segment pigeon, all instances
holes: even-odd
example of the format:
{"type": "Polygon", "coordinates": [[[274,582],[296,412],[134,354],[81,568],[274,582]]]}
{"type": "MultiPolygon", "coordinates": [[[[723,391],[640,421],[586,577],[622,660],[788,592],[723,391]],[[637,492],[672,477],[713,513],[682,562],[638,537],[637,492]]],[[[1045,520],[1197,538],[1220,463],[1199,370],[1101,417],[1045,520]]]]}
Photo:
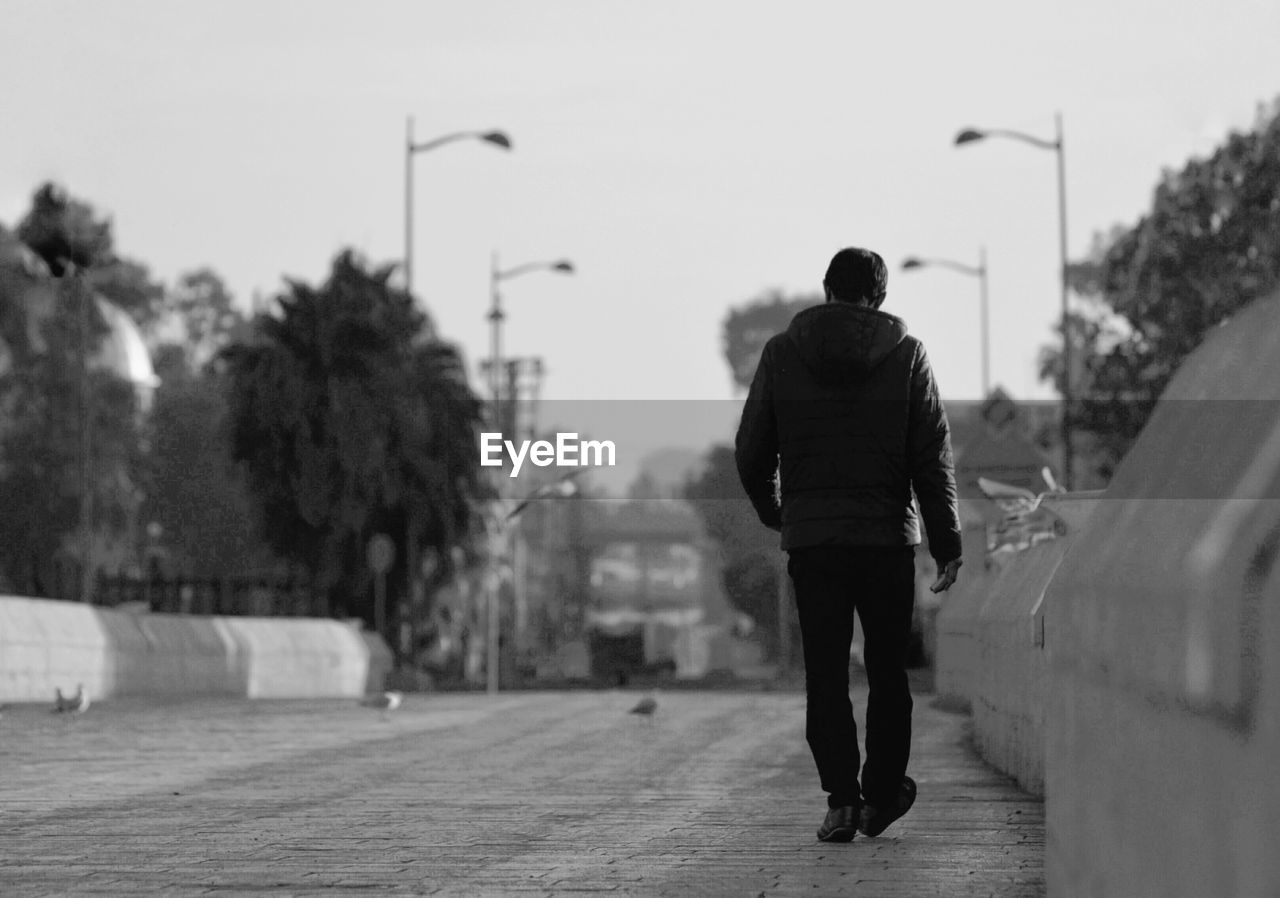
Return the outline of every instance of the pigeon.
{"type": "Polygon", "coordinates": [[[532,501],[550,497],[566,498],[576,494],[579,488],[573,479],[580,475],[582,471],[574,471],[549,484],[544,485],[516,504],[506,515],[504,521],[508,522],[519,516],[532,501]]]}
{"type": "Polygon", "coordinates": [[[986,497],[994,501],[999,508],[1011,517],[1021,517],[1034,512],[1049,493],[1037,494],[1025,488],[990,480],[984,477],[978,477],[978,486],[986,497]]]}
{"type": "Polygon", "coordinates": [[[639,701],[628,713],[635,714],[651,718],[657,708],[657,702],[655,698],[651,696],[647,696],[639,701]]]}
{"type": "Polygon", "coordinates": [[[398,691],[388,691],[372,694],[362,699],[360,703],[364,706],[383,710],[385,712],[393,711],[400,707],[403,700],[403,694],[398,691]]]}
{"type": "Polygon", "coordinates": [[[1016,552],[1042,541],[1066,534],[1066,525],[1058,515],[1042,505],[1044,498],[1063,492],[1047,468],[1041,473],[1050,489],[1038,494],[1024,488],[979,477],[978,485],[983,494],[999,508],[1004,517],[995,526],[996,544],[989,544],[989,552],[1008,551],[1016,552]]]}
{"type": "Polygon", "coordinates": [[[1046,497],[1064,492],[1053,476],[1049,468],[1045,467],[1040,474],[1049,488],[1045,491],[1038,494],[1028,489],[996,481],[983,477],[978,478],[979,489],[986,497],[994,501],[999,508],[1011,516],[1027,515],[1035,511],[1046,497]]]}
{"type": "Polygon", "coordinates": [[[53,710],[55,713],[68,712],[82,713],[90,707],[90,697],[84,689],[82,684],[78,684],[75,694],[68,696],[64,696],[60,688],[55,688],[55,706],[53,710]]]}

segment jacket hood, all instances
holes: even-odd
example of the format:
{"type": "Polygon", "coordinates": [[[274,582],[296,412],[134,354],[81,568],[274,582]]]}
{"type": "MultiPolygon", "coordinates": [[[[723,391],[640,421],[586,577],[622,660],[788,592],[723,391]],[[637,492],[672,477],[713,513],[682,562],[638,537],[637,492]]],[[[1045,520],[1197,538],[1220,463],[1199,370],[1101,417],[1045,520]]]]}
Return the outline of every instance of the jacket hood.
{"type": "Polygon", "coordinates": [[[824,383],[841,383],[862,378],[883,362],[908,335],[905,321],[885,312],[841,302],[826,302],[800,312],[792,320],[786,333],[797,348],[802,359],[815,378],[824,383]]]}

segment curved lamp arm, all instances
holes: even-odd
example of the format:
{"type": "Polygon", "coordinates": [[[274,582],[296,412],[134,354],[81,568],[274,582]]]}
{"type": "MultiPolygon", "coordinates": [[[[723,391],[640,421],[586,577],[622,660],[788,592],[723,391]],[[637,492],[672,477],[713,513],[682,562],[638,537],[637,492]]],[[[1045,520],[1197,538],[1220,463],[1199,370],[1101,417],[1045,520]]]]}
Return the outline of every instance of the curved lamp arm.
{"type": "Polygon", "coordinates": [[[536,270],[544,269],[562,273],[572,274],[575,270],[573,265],[570,261],[562,259],[560,260],[525,263],[502,271],[495,271],[493,275],[494,280],[503,280],[536,270]]]}
{"type": "Polygon", "coordinates": [[[410,144],[410,151],[415,152],[424,152],[448,143],[468,139],[478,139],[508,150],[512,148],[511,140],[505,132],[495,130],[485,132],[475,131],[455,132],[425,142],[410,144]]]}
{"type": "Polygon", "coordinates": [[[902,270],[910,270],[933,266],[944,267],[972,276],[982,276],[985,272],[985,266],[973,266],[944,259],[923,258],[917,257],[909,257],[901,263],[902,270]]]}
{"type": "Polygon", "coordinates": [[[1060,150],[1062,146],[1061,140],[1049,141],[1022,132],[1004,129],[978,129],[969,128],[959,131],[954,140],[954,144],[958,146],[983,140],[988,137],[1004,137],[1024,142],[1042,149],[1060,150]]]}

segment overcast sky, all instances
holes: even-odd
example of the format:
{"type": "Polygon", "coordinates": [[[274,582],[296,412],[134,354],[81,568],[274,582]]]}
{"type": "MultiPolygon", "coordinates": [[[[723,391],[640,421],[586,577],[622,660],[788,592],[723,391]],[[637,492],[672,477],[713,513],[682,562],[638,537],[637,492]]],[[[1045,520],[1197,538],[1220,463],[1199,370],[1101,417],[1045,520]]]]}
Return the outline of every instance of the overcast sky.
{"type": "Polygon", "coordinates": [[[1034,358],[1058,314],[1057,196],[1053,153],[1003,139],[956,149],[951,140],[963,126],[1017,129],[1050,139],[1057,109],[1065,120],[1070,252],[1083,254],[1094,232],[1139,216],[1161,171],[1212,148],[1230,128],[1250,126],[1258,103],[1280,94],[1280,5],[1271,0],[904,3],[576,2],[227,2],[6,0],[0,35],[0,221],[14,224],[39,181],[55,179],[114,218],[118,247],[169,281],[186,268],[212,265],[247,306],[253,291],[277,292],[285,275],[317,282],[340,247],[352,245],[377,262],[403,256],[405,127],[411,114],[420,140],[459,130],[502,127],[515,141],[511,154],[478,142],[455,143],[415,158],[415,285],[447,337],[460,343],[474,366],[489,350],[486,313],[491,252],[504,266],[567,257],[578,267],[575,277],[536,272],[505,283],[507,349],[546,361],[545,395],[555,398],[716,398],[734,395],[720,351],[720,325],[728,307],[768,290],[816,291],[830,254],[846,244],[874,247],[892,266],[888,304],[927,345],[946,398],[976,398],[980,389],[977,281],[942,269],[900,273],[897,265],[909,253],[975,264],[980,244],[989,254],[994,380],[1022,398],[1050,395],[1035,379],[1034,358]]]}

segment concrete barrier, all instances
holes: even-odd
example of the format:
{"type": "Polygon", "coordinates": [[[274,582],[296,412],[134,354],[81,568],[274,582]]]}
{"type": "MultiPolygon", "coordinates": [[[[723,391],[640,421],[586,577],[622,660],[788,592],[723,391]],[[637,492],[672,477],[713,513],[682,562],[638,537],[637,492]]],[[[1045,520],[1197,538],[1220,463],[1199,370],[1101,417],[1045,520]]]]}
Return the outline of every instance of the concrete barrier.
{"type": "Polygon", "coordinates": [[[369,647],[355,627],[335,620],[222,617],[214,619],[215,626],[235,648],[236,670],[249,698],[356,696],[364,694],[370,663],[369,647]]]}
{"type": "Polygon", "coordinates": [[[108,683],[107,662],[111,650],[109,636],[93,607],[77,603],[0,596],[0,701],[53,701],[55,686],[69,693],[82,683],[91,696],[103,694],[108,683]]]}
{"type": "Polygon", "coordinates": [[[1046,651],[1050,674],[1046,737],[1046,879],[1052,896],[1280,896],[1280,766],[1280,460],[1280,296],[1256,303],[1216,330],[1180,369],[1085,529],[1061,565],[1045,600],[1046,651]]]}
{"type": "Polygon", "coordinates": [[[235,648],[218,629],[214,618],[192,617],[164,614],[136,614],[98,610],[96,615],[108,638],[109,649],[105,657],[103,688],[94,694],[101,695],[232,696],[245,694],[244,684],[235,667],[235,648]]]}
{"type": "Polygon", "coordinates": [[[319,619],[206,617],[122,612],[71,602],[0,596],[0,701],[52,701],[55,688],[73,692],[79,683],[95,698],[136,695],[177,696],[243,696],[251,698],[351,697],[382,689],[391,666],[391,654],[381,638],[340,621],[319,619]]]}
{"type": "Polygon", "coordinates": [[[1039,543],[1006,559],[999,567],[986,600],[979,606],[976,625],[978,667],[974,678],[973,727],[976,748],[990,764],[1013,777],[1026,792],[1044,796],[1045,763],[1045,707],[1048,691],[1048,675],[1045,655],[1044,598],[1062,560],[1091,518],[1099,494],[1080,493],[1046,499],[1042,506],[1062,519],[1067,531],[1062,536],[1039,543]]]}
{"type": "Polygon", "coordinates": [[[1046,498],[1041,506],[1064,522],[1066,535],[1044,541],[1019,552],[985,557],[985,534],[979,527],[966,531],[966,560],[954,597],[948,595],[939,614],[937,693],[946,702],[972,711],[975,746],[990,764],[1016,779],[1026,792],[1044,795],[1044,735],[1047,668],[1045,659],[1044,594],[1065,554],[1088,522],[1101,494],[1081,493],[1046,498]]]}

